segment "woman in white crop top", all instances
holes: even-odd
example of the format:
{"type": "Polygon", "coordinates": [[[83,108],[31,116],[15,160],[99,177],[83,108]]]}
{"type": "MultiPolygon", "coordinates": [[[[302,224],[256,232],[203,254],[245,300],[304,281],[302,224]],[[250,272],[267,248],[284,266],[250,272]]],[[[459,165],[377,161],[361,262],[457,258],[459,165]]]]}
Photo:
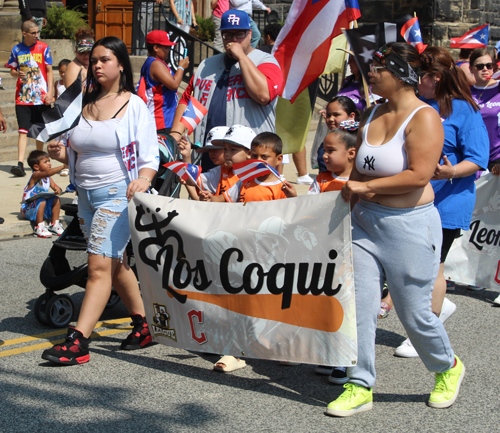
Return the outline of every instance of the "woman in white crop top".
{"type": "Polygon", "coordinates": [[[135,95],[131,65],[125,44],[117,37],[106,37],[95,43],[90,54],[90,65],[87,81],[91,90],[84,95],[82,115],[80,122],[69,134],[67,149],[59,143],[50,143],[48,147],[52,157],[62,162],[69,163],[71,180],[76,187],[79,195],[78,214],[81,229],[87,241],[88,265],[88,278],[84,298],[76,327],[70,327],[65,342],[44,351],[42,358],[55,363],[72,365],[88,362],[90,336],[106,305],[113,286],[124,302],[132,317],[134,327],[131,334],[122,342],[121,349],[126,350],[141,349],[152,341],[144,316],[145,312],[136,276],[128,264],[125,249],[130,238],[128,218],[128,201],[134,193],[148,191],[159,162],[155,121],[142,100],[135,95]]]}
{"type": "Polygon", "coordinates": [[[372,389],[375,384],[375,336],[383,284],[387,281],[398,316],[426,367],[436,374],[436,387],[429,398],[428,405],[439,408],[451,406],[455,399],[464,369],[462,364],[454,354],[444,327],[431,310],[431,295],[439,264],[439,253],[441,246],[441,230],[439,216],[433,204],[434,194],[430,182],[440,158],[444,137],[441,121],[437,113],[418,99],[415,92],[421,63],[418,51],[408,43],[394,43],[383,47],[375,53],[369,81],[374,92],[389,101],[375,108],[358,135],[356,163],[349,180],[342,189],[342,197],[353,204],[352,217],[352,237],[358,347],[358,365],[347,369],[348,380],[345,391],[339,398],[328,405],[327,414],[334,416],[349,416],[372,408],[373,393],[372,389]],[[446,393],[441,384],[446,381],[446,393]]]}

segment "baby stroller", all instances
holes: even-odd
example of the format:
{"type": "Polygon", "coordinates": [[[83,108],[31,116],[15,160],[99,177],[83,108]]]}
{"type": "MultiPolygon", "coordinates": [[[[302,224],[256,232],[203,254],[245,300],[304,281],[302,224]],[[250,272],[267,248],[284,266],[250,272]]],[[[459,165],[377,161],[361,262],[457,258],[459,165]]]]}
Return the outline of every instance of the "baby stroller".
{"type": "MultiPolygon", "coordinates": [[[[88,276],[87,253],[86,254],[87,244],[79,225],[76,204],[66,204],[61,206],[67,216],[74,217],[65,230],[53,244],[48,256],[41,267],[40,280],[47,290],[35,301],[34,312],[35,317],[39,323],[58,328],[66,328],[72,319],[75,309],[73,301],[68,295],[54,293],[75,285],[85,288],[88,276]]],[[[120,300],[118,294],[113,290],[105,309],[113,308],[120,300]]],[[[129,263],[135,271],[133,264],[133,257],[129,256],[129,263]]],[[[131,243],[127,248],[127,255],[131,249],[131,243]]]]}
{"type": "MultiPolygon", "coordinates": [[[[57,328],[65,328],[72,320],[75,308],[73,301],[68,295],[55,293],[74,285],[85,288],[88,276],[87,250],[87,244],[80,227],[77,215],[77,204],[65,204],[60,207],[66,215],[73,218],[65,230],[54,243],[40,270],[40,280],[46,291],[35,301],[34,312],[35,317],[40,324],[47,325],[57,328]]],[[[180,186],[177,182],[177,176],[170,176],[170,171],[162,174],[159,169],[159,175],[155,176],[153,185],[158,188],[159,194],[172,197],[179,197],[180,186]]],[[[163,164],[178,159],[177,143],[169,135],[161,140],[159,135],[160,155],[160,168],[163,168],[163,164]]],[[[126,248],[128,263],[137,275],[131,241],[126,248]]],[[[111,309],[119,303],[120,297],[113,289],[105,309],[111,309]]]]}

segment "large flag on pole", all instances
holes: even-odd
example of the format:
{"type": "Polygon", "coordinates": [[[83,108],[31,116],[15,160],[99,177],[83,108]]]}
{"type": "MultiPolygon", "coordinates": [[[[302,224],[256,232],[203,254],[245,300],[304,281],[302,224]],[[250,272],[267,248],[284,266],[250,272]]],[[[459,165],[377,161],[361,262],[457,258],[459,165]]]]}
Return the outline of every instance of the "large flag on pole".
{"type": "Polygon", "coordinates": [[[450,47],[453,48],[480,48],[488,46],[489,36],[489,24],[486,24],[479,27],[473,29],[463,35],[463,36],[455,38],[451,38],[450,47]]]}
{"type": "Polygon", "coordinates": [[[52,140],[61,135],[65,132],[75,127],[79,122],[82,110],[82,99],[83,101],[81,71],[77,78],[61,95],[55,102],[53,108],[42,113],[42,118],[44,123],[33,124],[27,133],[28,137],[36,139],[37,141],[46,142],[52,140]]]}
{"type": "Polygon", "coordinates": [[[273,50],[273,54],[279,63],[283,73],[285,84],[281,96],[292,101],[308,86],[323,73],[327,61],[332,39],[341,34],[341,28],[349,28],[349,23],[357,19],[361,16],[357,0],[294,0],[284,26],[277,39],[273,50]]]}

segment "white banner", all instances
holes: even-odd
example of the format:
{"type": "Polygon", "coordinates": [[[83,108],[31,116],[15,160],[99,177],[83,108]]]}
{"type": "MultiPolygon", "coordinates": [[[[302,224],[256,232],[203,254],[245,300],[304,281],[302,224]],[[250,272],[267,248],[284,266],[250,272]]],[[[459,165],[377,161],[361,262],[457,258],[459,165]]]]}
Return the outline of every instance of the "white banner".
{"type": "Polygon", "coordinates": [[[454,241],[445,263],[445,277],[455,282],[487,288],[499,288],[500,282],[500,177],[489,174],[481,177],[476,183],[476,202],[469,231],[463,231],[460,237],[454,241]]]}
{"type": "Polygon", "coordinates": [[[350,366],[357,362],[357,346],[349,207],[336,192],[282,200],[241,204],[209,203],[175,199],[145,194],[135,194],[128,207],[133,244],[147,317],[151,332],[159,343],[187,350],[237,356],[327,365],[350,366]]]}

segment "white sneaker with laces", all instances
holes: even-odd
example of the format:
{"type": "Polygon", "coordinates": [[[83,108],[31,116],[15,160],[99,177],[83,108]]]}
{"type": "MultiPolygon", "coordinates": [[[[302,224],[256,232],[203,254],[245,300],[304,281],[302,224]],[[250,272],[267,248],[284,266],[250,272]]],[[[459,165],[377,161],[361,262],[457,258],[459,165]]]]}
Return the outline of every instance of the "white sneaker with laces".
{"type": "Polygon", "coordinates": [[[308,185],[312,184],[314,180],[307,174],[306,175],[298,177],[297,180],[297,184],[301,184],[308,185]]]}
{"type": "Polygon", "coordinates": [[[49,232],[47,226],[45,226],[45,222],[44,224],[43,222],[36,226],[35,227],[34,232],[34,236],[36,237],[43,238],[47,238],[52,236],[52,233],[49,232]]]}
{"type": "Polygon", "coordinates": [[[58,219],[54,224],[51,223],[48,228],[48,229],[50,232],[59,236],[63,233],[64,229],[62,225],[58,219]]]}

